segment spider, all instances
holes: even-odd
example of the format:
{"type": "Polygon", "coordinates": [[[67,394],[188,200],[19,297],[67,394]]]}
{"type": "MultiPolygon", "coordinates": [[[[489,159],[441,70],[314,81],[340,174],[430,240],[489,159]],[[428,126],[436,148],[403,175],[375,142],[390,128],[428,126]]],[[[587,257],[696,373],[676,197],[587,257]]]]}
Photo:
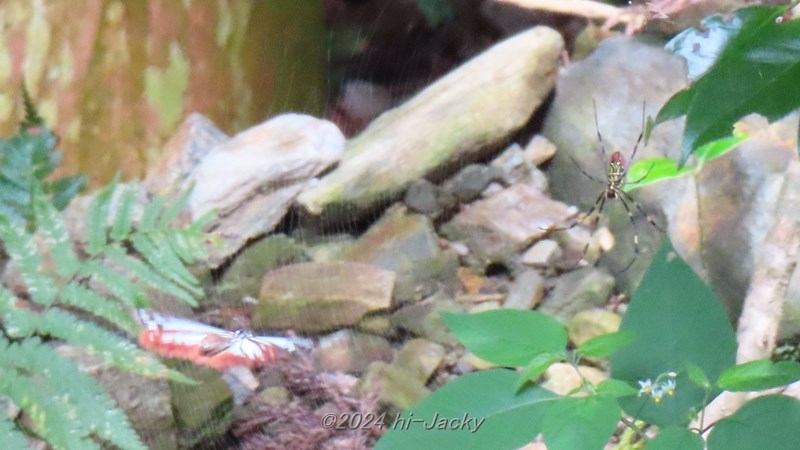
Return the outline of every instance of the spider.
{"type": "MultiPolygon", "coordinates": [[[[598,184],[602,185],[606,188],[600,193],[586,217],[590,217],[596,213],[592,225],[592,229],[596,228],[607,200],[619,200],[627,212],[631,225],[635,225],[635,211],[647,219],[649,223],[662,233],[665,232],[624,189],[627,184],[636,184],[644,180],[649,174],[652,165],[641,178],[632,182],[625,181],[628,165],[621,152],[616,151],[611,154],[605,181],[600,180],[586,172],[575,159],[572,155],[568,155],[583,175],[598,184]]],[[[603,160],[606,164],[607,158],[603,140],[599,128],[596,104],[593,100],[596,131],[603,160]]],[[[642,127],[629,160],[632,162],[642,140],[645,128],[645,107],[643,103],[642,116],[642,127]]],[[[640,252],[638,234],[634,234],[633,242],[634,246],[634,255],[622,271],[626,271],[632,266],[640,252]]],[[[552,227],[542,228],[548,231],[565,231],[573,228],[582,221],[578,219],[569,226],[556,228],[552,227]]],[[[580,259],[574,264],[573,269],[585,258],[590,244],[586,243],[580,259]]]]}

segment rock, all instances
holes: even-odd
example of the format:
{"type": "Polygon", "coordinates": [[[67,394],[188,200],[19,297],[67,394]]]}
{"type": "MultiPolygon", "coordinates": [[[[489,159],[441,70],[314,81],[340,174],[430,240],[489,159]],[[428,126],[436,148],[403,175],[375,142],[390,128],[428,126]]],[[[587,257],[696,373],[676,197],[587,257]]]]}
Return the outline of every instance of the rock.
{"type": "Polygon", "coordinates": [[[556,153],[556,146],[544,136],[540,135],[536,135],[529,141],[524,150],[524,158],[525,162],[533,165],[538,166],[545,162],[549,161],[556,153]]]}
{"type": "Polygon", "coordinates": [[[548,181],[546,175],[536,167],[519,145],[515,143],[510,146],[492,161],[491,166],[499,171],[504,182],[509,185],[514,184],[527,184],[536,188],[543,192],[547,191],[548,187],[548,181]]]}
{"type": "Polygon", "coordinates": [[[434,173],[450,172],[458,161],[475,160],[492,150],[491,145],[497,143],[525,124],[551,90],[564,44],[560,33],[545,27],[536,27],[499,43],[428,87],[404,104],[383,114],[365,130],[347,143],[347,149],[341,164],[316,185],[305,190],[298,198],[299,204],[312,214],[318,215],[324,212],[351,220],[373,211],[375,207],[401,195],[413,181],[434,173]]]}
{"type": "Polygon", "coordinates": [[[418,380],[426,385],[432,375],[443,362],[445,354],[445,348],[440,344],[424,339],[412,339],[407,341],[396,355],[392,364],[406,371],[411,374],[418,380]]]}
{"type": "Polygon", "coordinates": [[[404,203],[410,209],[433,218],[439,217],[445,210],[450,208],[455,205],[455,199],[438,186],[425,179],[421,179],[413,182],[406,192],[404,199],[404,203]]]}
{"type": "Polygon", "coordinates": [[[539,307],[538,311],[564,319],[568,318],[581,311],[605,305],[615,285],[615,279],[602,269],[590,267],[563,274],[557,280],[554,288],[539,307]]]}
{"type": "Polygon", "coordinates": [[[499,180],[501,176],[500,172],[493,167],[482,164],[470,164],[463,168],[444,183],[443,189],[451,194],[461,203],[466,203],[478,198],[481,194],[491,182],[499,180]]]}
{"type": "Polygon", "coordinates": [[[367,263],[397,273],[394,294],[395,301],[404,301],[417,300],[433,293],[442,285],[454,284],[456,270],[458,266],[458,257],[452,251],[442,251],[439,245],[439,239],[429,218],[418,214],[408,212],[404,207],[398,206],[389,209],[379,221],[375,224],[351,246],[347,247],[338,255],[337,259],[367,263]]]}
{"type": "MultiPolygon", "coordinates": [[[[647,116],[653,116],[670,97],[686,85],[685,64],[680,58],[670,54],[658,45],[650,45],[638,40],[620,37],[605,39],[589,57],[570,66],[561,72],[555,98],[546,118],[542,134],[555,144],[559,150],[549,163],[547,171],[550,179],[550,190],[555,198],[577,206],[587,214],[604,187],[582,174],[581,169],[602,182],[607,178],[607,162],[613,151],[621,151],[624,158],[629,160],[638,136],[642,130],[642,107],[645,102],[647,116]],[[598,128],[595,124],[593,102],[596,103],[599,128],[605,147],[606,161],[602,156],[597,136],[598,128]]],[[[640,226],[631,227],[625,208],[615,202],[607,202],[604,212],[617,239],[617,246],[600,263],[617,277],[623,290],[637,284],[652,255],[660,245],[663,237],[644,220],[640,226]],[[630,261],[634,233],[638,234],[642,250],[638,263],[626,271],[622,270],[630,261]]],[[[678,160],[682,123],[674,121],[657,126],[648,142],[640,144],[634,161],[627,161],[629,166],[640,159],[665,156],[678,160]]],[[[645,207],[653,203],[652,192],[660,190],[675,198],[673,191],[661,185],[656,189],[643,188],[631,193],[645,207]]]]}
{"type": "Polygon", "coordinates": [[[89,354],[84,350],[65,344],[60,344],[55,348],[59,354],[76,362],[81,370],[95,378],[125,413],[133,428],[142,439],[147,448],[168,450],[178,448],[179,437],[171,403],[170,386],[168,380],[147,378],[111,367],[98,356],[89,354]]]}
{"type": "Polygon", "coordinates": [[[279,386],[272,386],[266,388],[258,394],[258,402],[272,407],[287,405],[291,399],[291,393],[285,387],[279,386]]]}
{"type": "Polygon", "coordinates": [[[232,304],[238,304],[244,296],[257,297],[265,273],[280,266],[301,262],[306,262],[310,259],[306,255],[303,247],[287,236],[282,234],[277,234],[266,237],[243,251],[225,272],[217,285],[215,293],[217,297],[232,304]]]}
{"type": "Polygon", "coordinates": [[[546,234],[548,227],[562,223],[575,213],[574,209],[560,202],[554,201],[537,189],[523,184],[516,184],[493,196],[464,206],[460,212],[450,221],[442,226],[441,231],[450,240],[463,242],[470,248],[470,253],[465,259],[472,265],[483,268],[491,263],[510,264],[515,254],[546,234]]]}
{"type": "Polygon", "coordinates": [[[350,373],[360,373],[366,370],[370,363],[374,361],[390,362],[394,358],[394,353],[390,344],[382,337],[355,332],[348,330],[341,330],[321,338],[313,353],[318,366],[323,371],[336,371],[350,373]]]}
{"type": "Polygon", "coordinates": [[[377,393],[379,397],[379,402],[392,413],[399,412],[417,404],[430,394],[429,389],[411,373],[401,368],[380,361],[376,361],[369,365],[367,371],[360,380],[355,390],[363,396],[377,393]]]}
{"type": "Polygon", "coordinates": [[[362,319],[357,325],[356,328],[361,331],[371,334],[387,337],[395,337],[394,329],[388,316],[378,313],[380,314],[371,315],[362,319]]]}
{"type": "MultiPolygon", "coordinates": [[[[541,383],[541,387],[560,395],[566,395],[583,384],[581,377],[572,365],[565,363],[555,363],[548,368],[544,375],[545,381],[541,383]]],[[[580,372],[588,381],[596,385],[609,378],[608,374],[590,366],[579,366],[580,372]]]]}
{"type": "Polygon", "coordinates": [[[339,160],[344,147],[344,136],[331,122],[297,114],[284,114],[251,128],[216,146],[198,164],[186,181],[195,185],[189,199],[192,216],[195,220],[213,209],[218,217],[209,228],[222,239],[224,245],[212,247],[211,265],[216,267],[240,248],[250,239],[271,231],[283,217],[296,196],[311,179],[339,160]]]}
{"type": "Polygon", "coordinates": [[[620,316],[612,312],[599,309],[592,309],[579,312],[572,317],[566,320],[565,325],[567,329],[570,341],[577,347],[592,338],[611,333],[617,332],[622,320],[620,316]]]}
{"type": "Polygon", "coordinates": [[[562,257],[562,251],[557,242],[549,239],[545,239],[538,242],[524,252],[521,258],[521,262],[524,264],[536,267],[542,267],[546,268],[551,267],[562,257]]]}
{"type": "Polygon", "coordinates": [[[303,263],[286,266],[273,270],[264,275],[258,301],[255,306],[252,320],[254,328],[291,329],[298,331],[322,331],[355,324],[367,313],[388,308],[391,303],[395,279],[395,273],[366,264],[350,262],[334,263],[303,263]]]}
{"type": "Polygon", "coordinates": [[[463,355],[459,361],[460,365],[465,365],[470,368],[470,371],[477,370],[485,370],[493,368],[499,367],[497,364],[483,359],[470,352],[468,352],[463,355]]]}
{"type": "Polygon", "coordinates": [[[404,329],[417,336],[426,338],[435,342],[449,346],[457,345],[458,343],[454,336],[450,333],[441,317],[441,312],[454,312],[461,313],[465,312],[466,308],[454,300],[445,296],[441,293],[437,293],[421,302],[406,305],[397,310],[390,318],[393,325],[404,329]]]}
{"type": "Polygon", "coordinates": [[[212,123],[210,119],[198,113],[191,113],[183,122],[176,133],[166,142],[155,165],[148,170],[144,180],[143,185],[150,194],[162,194],[181,184],[203,158],[215,147],[230,139],[212,123]]]}
{"type": "Polygon", "coordinates": [[[175,383],[170,383],[172,399],[172,410],[180,435],[179,448],[190,448],[205,440],[210,441],[224,434],[232,423],[234,399],[231,390],[217,371],[207,368],[179,362],[179,366],[173,367],[199,383],[195,386],[175,383]]]}
{"type": "Polygon", "coordinates": [[[503,307],[506,308],[526,310],[535,308],[541,302],[544,292],[544,280],[537,270],[527,269],[515,278],[509,289],[508,295],[503,303],[503,307]]]}

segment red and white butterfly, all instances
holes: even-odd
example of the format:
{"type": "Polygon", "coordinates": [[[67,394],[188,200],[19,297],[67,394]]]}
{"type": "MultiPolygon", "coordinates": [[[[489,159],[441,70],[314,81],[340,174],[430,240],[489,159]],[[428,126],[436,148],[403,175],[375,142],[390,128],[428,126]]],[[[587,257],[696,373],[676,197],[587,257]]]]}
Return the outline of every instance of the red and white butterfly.
{"type": "Polygon", "coordinates": [[[185,359],[223,371],[235,366],[241,366],[252,368],[263,366],[272,362],[282,354],[296,351],[298,347],[311,348],[311,340],[293,337],[255,336],[251,331],[241,329],[232,332],[189,319],[176,317],[170,317],[139,309],[138,318],[142,325],[138,340],[141,347],[167,357],[185,359]]]}

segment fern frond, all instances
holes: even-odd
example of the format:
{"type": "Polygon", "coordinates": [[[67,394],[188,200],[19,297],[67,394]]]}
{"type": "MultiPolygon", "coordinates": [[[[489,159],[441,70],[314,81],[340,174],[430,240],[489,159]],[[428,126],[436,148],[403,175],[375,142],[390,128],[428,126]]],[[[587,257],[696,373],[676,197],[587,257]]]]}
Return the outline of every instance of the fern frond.
{"type": "Polygon", "coordinates": [[[144,291],[129,280],[123,275],[108,267],[99,260],[90,260],[81,267],[81,274],[86,277],[91,277],[91,280],[98,283],[107,290],[115,297],[121,300],[131,307],[141,307],[147,303],[144,291]]]}
{"type": "Polygon", "coordinates": [[[199,293],[199,283],[196,278],[185,267],[179,257],[172,252],[167,241],[158,233],[153,232],[146,234],[137,234],[131,237],[131,241],[134,247],[147,261],[150,265],[159,270],[159,272],[167,278],[185,288],[194,290],[199,293]]]}
{"type": "Polygon", "coordinates": [[[44,125],[44,119],[39,114],[31,98],[23,79],[22,88],[22,94],[25,116],[21,124],[21,130],[26,131],[32,128],[39,127],[44,125]]]}
{"type": "Polygon", "coordinates": [[[28,289],[28,293],[35,302],[45,306],[51,305],[58,293],[53,279],[42,272],[40,252],[35,243],[35,239],[18,225],[11,224],[7,219],[0,217],[0,240],[4,243],[5,249],[14,265],[19,271],[28,289]]]}
{"type": "Polygon", "coordinates": [[[123,186],[119,188],[122,191],[119,197],[116,214],[111,229],[110,236],[112,240],[117,241],[125,239],[130,233],[132,228],[135,193],[129,186],[123,186]]]}
{"type": "Polygon", "coordinates": [[[128,254],[118,246],[113,245],[106,248],[102,254],[111,262],[135,276],[140,280],[151,287],[176,297],[193,306],[198,306],[193,295],[169,280],[161,276],[149,266],[136,257],[128,254]]]}
{"type": "Polygon", "coordinates": [[[165,228],[176,218],[177,218],[181,211],[187,206],[189,197],[191,190],[188,189],[181,192],[179,196],[171,202],[165,206],[158,219],[157,227],[161,228],[165,228]]]}
{"type": "Polygon", "coordinates": [[[80,263],[77,257],[67,230],[56,209],[51,202],[47,201],[43,194],[37,189],[32,200],[34,214],[38,231],[48,246],[55,265],[56,273],[61,276],[67,278],[72,277],[80,268],[80,263]]]}
{"type": "Polygon", "coordinates": [[[115,180],[98,193],[90,205],[87,220],[87,230],[85,251],[91,256],[95,256],[101,252],[107,241],[107,226],[111,200],[117,184],[115,180]]]}
{"type": "Polygon", "coordinates": [[[137,226],[138,230],[144,232],[154,231],[157,220],[165,206],[167,200],[162,196],[156,196],[146,205],[141,218],[137,226]]]}
{"type": "Polygon", "coordinates": [[[79,370],[77,364],[65,358],[36,338],[27,339],[18,344],[10,345],[0,337],[0,365],[9,376],[4,376],[0,381],[0,391],[11,399],[31,417],[36,433],[45,438],[56,448],[100,448],[90,437],[96,436],[122,449],[141,450],[146,449],[132,428],[125,415],[97,382],[92,378],[79,370]]]}
{"type": "Polygon", "coordinates": [[[126,331],[134,336],[139,330],[139,324],[133,318],[128,309],[124,308],[117,302],[83,286],[77,282],[70,282],[60,293],[59,300],[62,304],[74,307],[84,311],[90,312],[94,315],[101,318],[126,331]]]}

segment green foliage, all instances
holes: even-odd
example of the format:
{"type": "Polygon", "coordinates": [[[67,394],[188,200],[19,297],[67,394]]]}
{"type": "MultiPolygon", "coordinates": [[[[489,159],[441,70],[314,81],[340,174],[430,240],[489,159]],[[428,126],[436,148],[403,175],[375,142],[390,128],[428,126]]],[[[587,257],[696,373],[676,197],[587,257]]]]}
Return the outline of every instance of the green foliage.
{"type": "MultiPolygon", "coordinates": [[[[685,425],[723,389],[740,390],[766,389],[785,385],[800,379],[800,363],[761,361],[735,366],[736,343],[732,327],[715,295],[673,251],[668,240],[664,244],[634,295],[618,332],[592,338],[573,350],[568,349],[563,326],[554,319],[533,311],[501,310],[469,315],[443,313],[445,322],[467,349],[492,362],[522,369],[518,372],[496,369],[462,376],[434,392],[419,405],[405,412],[401,419],[379,442],[377,448],[519,448],[541,432],[548,449],[602,449],[617,428],[623,410],[636,420],[659,426],[662,430],[648,444],[648,449],[703,449],[703,438],[685,425]],[[565,396],[559,396],[534,384],[550,365],[563,360],[577,368],[581,358],[610,356],[612,378],[595,385],[584,378],[580,387],[565,396]],[[474,432],[426,427],[437,412],[439,418],[486,418],[486,423],[474,432]]],[[[724,436],[738,431],[733,423],[741,419],[744,426],[765,427],[768,420],[789,421],[784,427],[800,429],[800,414],[794,413],[791,420],[781,416],[795,406],[782,401],[758,406],[758,411],[768,419],[762,420],[752,415],[734,416],[721,422],[724,436]]],[[[725,444],[709,445],[709,449],[754,448],[712,435],[725,444]]],[[[773,444],[760,433],[761,448],[790,449],[794,446],[773,444]]],[[[792,442],[793,432],[784,432],[777,442],[792,442]]],[[[642,439],[644,435],[633,422],[626,422],[642,439]]]]}
{"type": "Polygon", "coordinates": [[[0,217],[5,217],[14,224],[30,223],[33,216],[32,206],[33,188],[39,188],[48,196],[57,209],[63,209],[75,195],[86,186],[86,176],[75,176],[49,180],[50,176],[60,162],[61,154],[55,150],[57,139],[50,129],[45,126],[32,103],[26,89],[23,92],[26,115],[19,134],[9,139],[0,139],[0,217]]]}
{"type": "Polygon", "coordinates": [[[174,202],[157,201],[152,213],[156,220],[144,231],[133,220],[135,207],[129,188],[119,187],[114,183],[97,194],[89,210],[82,254],[73,244],[62,218],[40,188],[33,186],[31,201],[32,216],[27,228],[0,216],[0,238],[10,259],[8,269],[25,287],[0,288],[0,312],[4,334],[13,341],[0,340],[0,394],[7,396],[32,419],[30,432],[43,438],[56,448],[100,448],[96,440],[105,441],[124,449],[143,449],[127,419],[94,379],[79,370],[77,364],[55,352],[49,343],[43,343],[37,336],[59,341],[84,350],[111,366],[150,377],[163,377],[182,382],[192,382],[187,377],[166,367],[148,353],[141,350],[127,339],[76,314],[88,314],[131,335],[139,331],[132,314],[134,308],[146,305],[150,289],[171,295],[193,305],[202,293],[199,283],[183,265],[202,255],[206,236],[199,222],[179,229],[169,223],[169,217],[187,202],[185,195],[174,202]]]}
{"type": "Polygon", "coordinates": [[[638,418],[660,426],[686,425],[707,397],[706,391],[690,382],[685,371],[687,364],[698,366],[710,379],[716,379],[722,371],[735,363],[736,345],[735,335],[723,308],[713,292],[699,278],[687,264],[674,254],[669,241],[665,242],[635,293],[621,325],[621,330],[636,334],[637,340],[611,356],[612,376],[633,384],[646,379],[654,380],[661,374],[673,372],[678,373],[676,394],[657,404],[646,396],[622,400],[624,410],[638,418]]]}
{"type": "Polygon", "coordinates": [[[746,135],[736,135],[711,142],[702,146],[694,153],[696,164],[679,167],[677,162],[668,158],[652,158],[639,160],[629,169],[626,175],[628,180],[634,180],[625,184],[625,190],[629,191],[636,188],[687,175],[696,175],[702,168],[705,163],[721,156],[734,149],[749,137],[746,135]]]}
{"type": "Polygon", "coordinates": [[[477,314],[465,314],[443,313],[442,316],[446,324],[459,340],[472,352],[483,359],[500,365],[513,367],[524,365],[538,354],[557,352],[565,348],[567,341],[566,331],[558,321],[546,315],[533,311],[495,310],[477,314]]]}
{"type": "Polygon", "coordinates": [[[717,423],[708,440],[708,450],[766,450],[795,449],[800,441],[800,427],[798,423],[800,416],[800,401],[789,397],[777,395],[756,398],[746,404],[734,414],[717,423]]]}
{"type": "MultiPolygon", "coordinates": [[[[781,21],[787,6],[777,7],[754,6],[737,10],[735,20],[727,22],[717,19],[706,23],[724,43],[724,47],[715,60],[713,66],[706,71],[688,88],[676,94],[662,107],[655,120],[655,124],[686,115],[686,123],[682,144],[680,167],[684,164],[698,147],[731,134],[733,124],[748,113],[759,113],[773,122],[800,107],[800,91],[795,87],[800,75],[800,21],[781,21]]],[[[671,46],[681,55],[686,56],[692,66],[697,64],[695,41],[708,32],[704,29],[685,31],[671,46]]],[[[719,46],[717,42],[700,54],[715,55],[719,46]]],[[[697,68],[693,72],[698,75],[703,68],[697,68]]]]}
{"type": "Polygon", "coordinates": [[[399,422],[380,439],[375,449],[417,448],[448,449],[520,448],[541,432],[547,412],[559,397],[545,389],[538,387],[527,389],[517,394],[515,387],[518,376],[515,372],[502,369],[494,369],[464,375],[442,387],[415,407],[405,411],[399,422]],[[437,418],[465,418],[485,419],[476,432],[466,429],[437,429],[435,420],[437,418]]]}

